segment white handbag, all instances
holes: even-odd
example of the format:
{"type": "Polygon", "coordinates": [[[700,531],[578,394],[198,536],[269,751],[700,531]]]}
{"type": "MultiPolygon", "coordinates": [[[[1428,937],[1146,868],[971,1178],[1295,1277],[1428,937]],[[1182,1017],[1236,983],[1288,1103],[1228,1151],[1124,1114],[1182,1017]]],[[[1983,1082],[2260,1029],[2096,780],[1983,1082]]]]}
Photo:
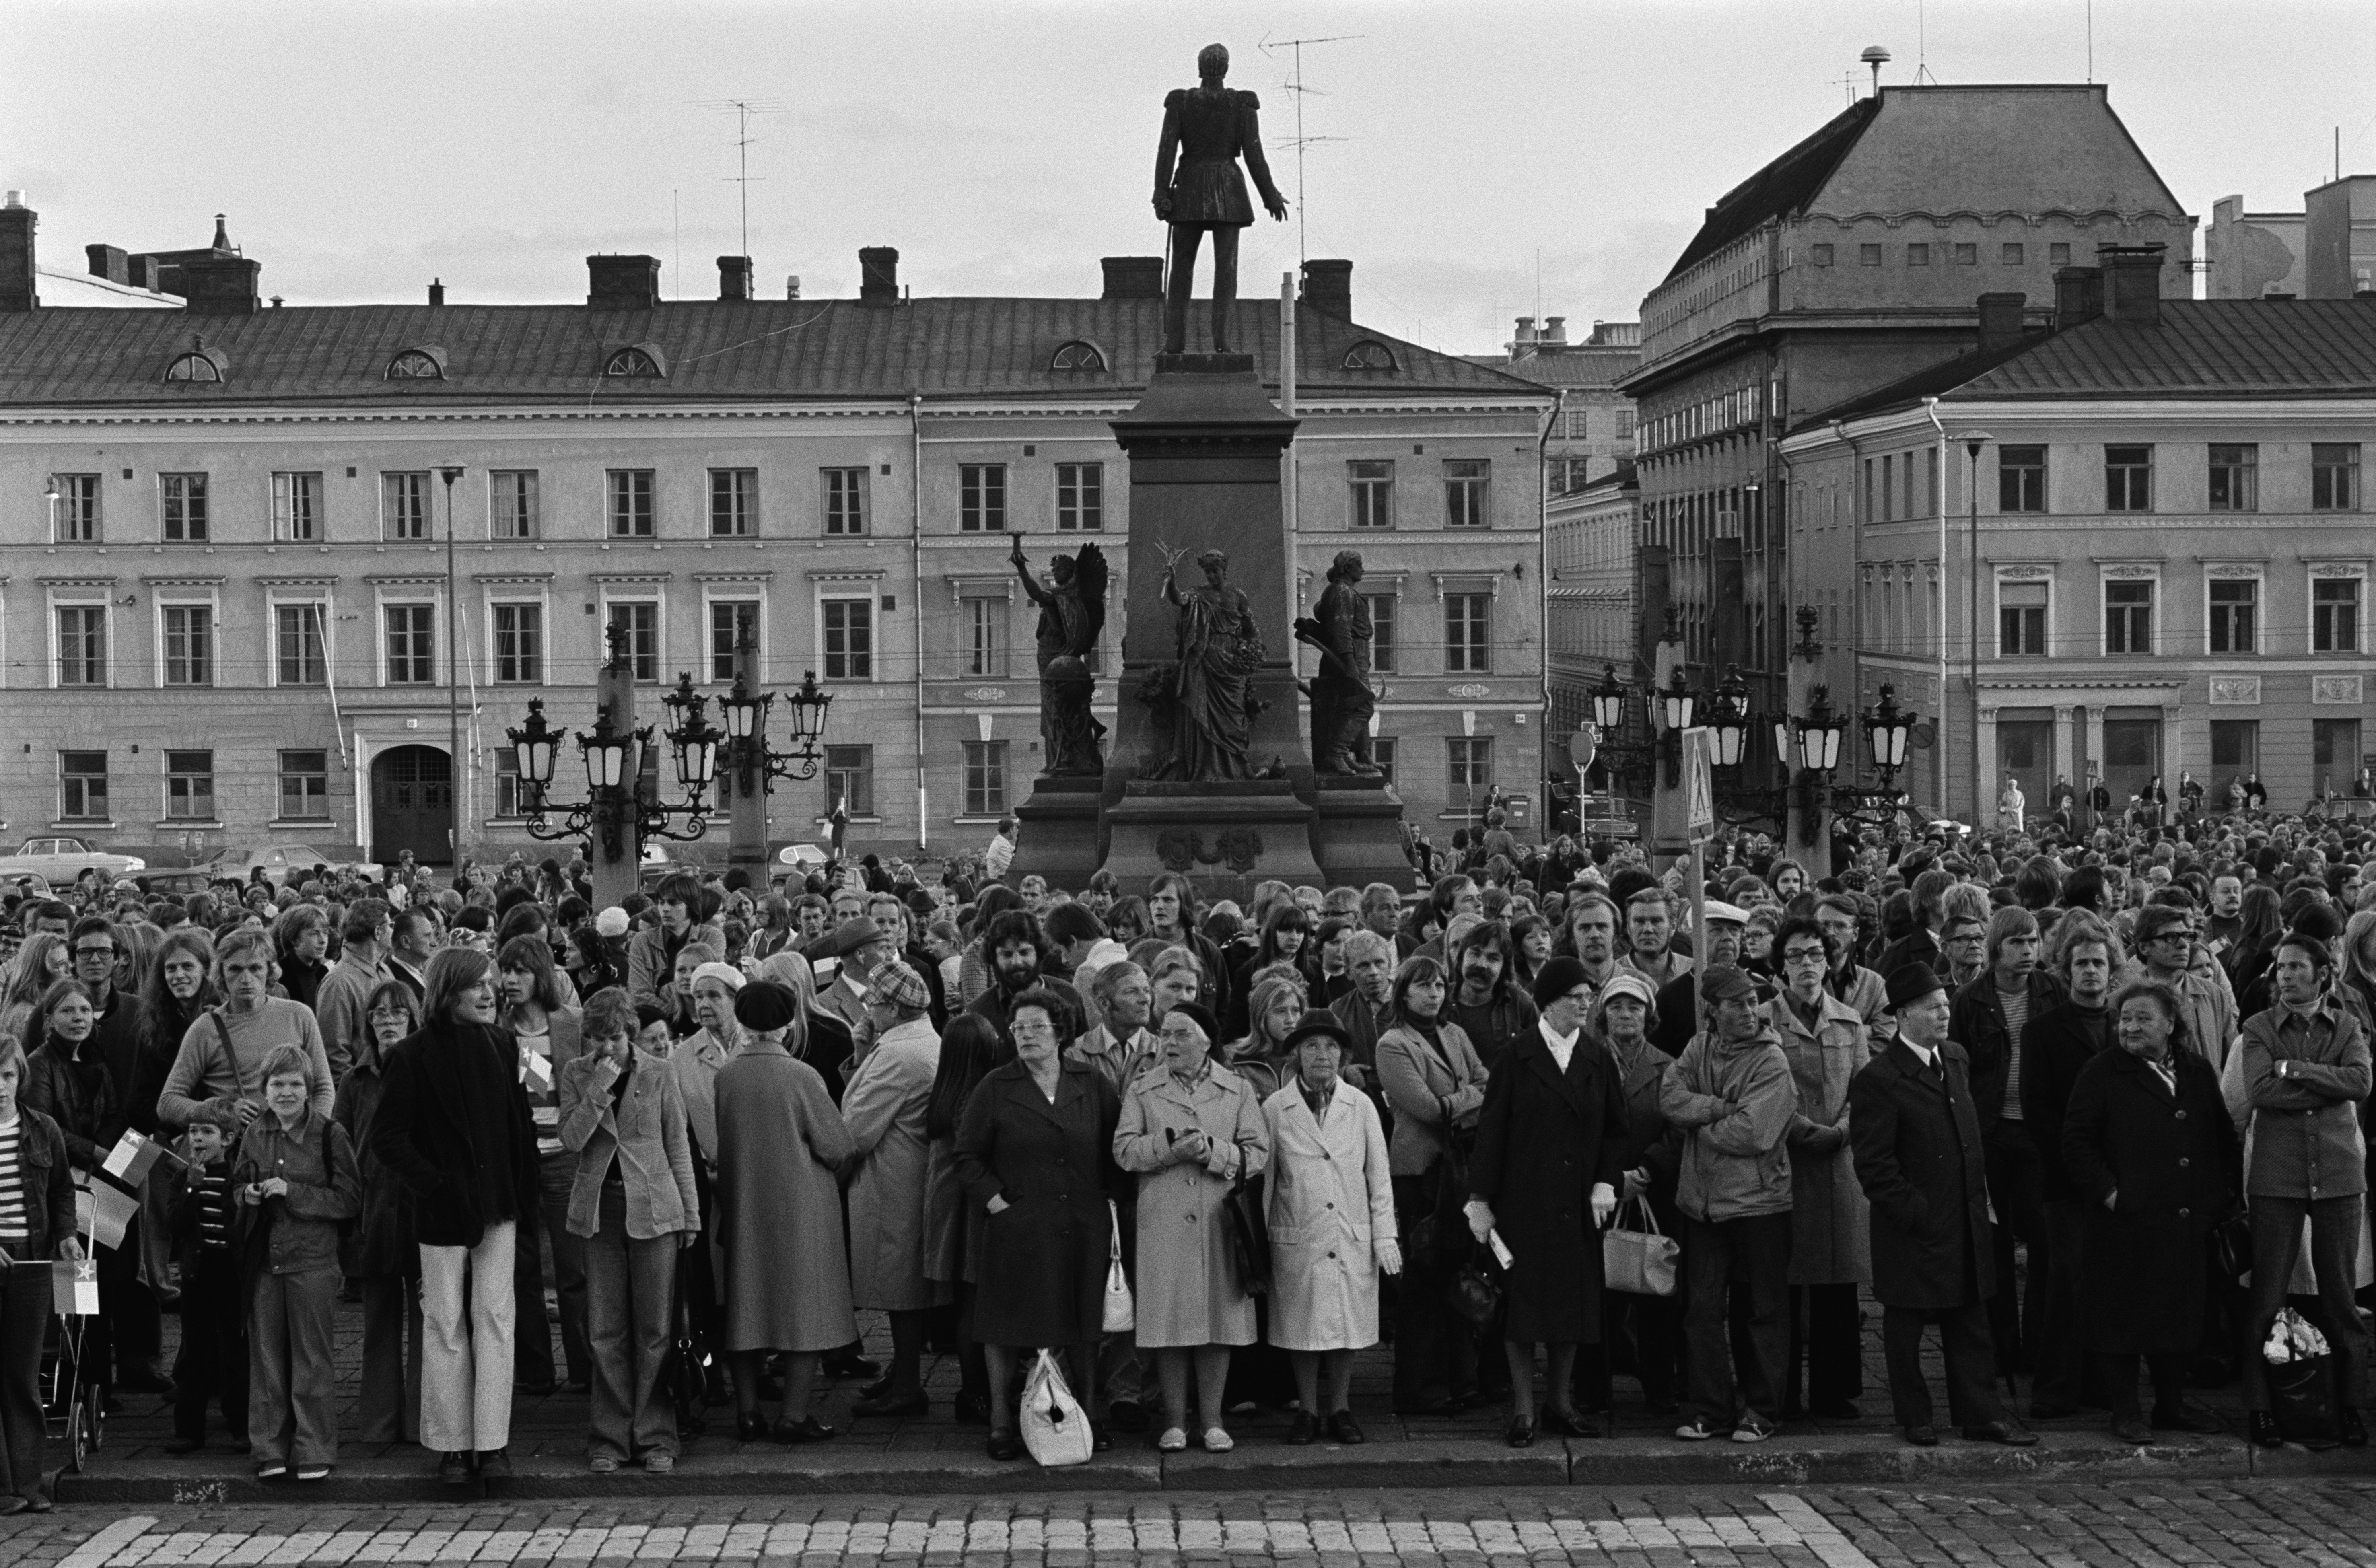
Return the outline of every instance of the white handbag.
{"type": "Polygon", "coordinates": [[[1053,1353],[1043,1348],[1026,1384],[1021,1415],[1021,1434],[1028,1451],[1040,1466],[1051,1468],[1088,1463],[1094,1452],[1094,1436],[1088,1419],[1068,1387],[1053,1353]]]}
{"type": "Polygon", "coordinates": [[[1104,1333],[1128,1333],[1135,1329],[1135,1302],[1123,1263],[1118,1212],[1110,1199],[1110,1234],[1109,1268],[1104,1297],[1102,1329],[1104,1333]]]}

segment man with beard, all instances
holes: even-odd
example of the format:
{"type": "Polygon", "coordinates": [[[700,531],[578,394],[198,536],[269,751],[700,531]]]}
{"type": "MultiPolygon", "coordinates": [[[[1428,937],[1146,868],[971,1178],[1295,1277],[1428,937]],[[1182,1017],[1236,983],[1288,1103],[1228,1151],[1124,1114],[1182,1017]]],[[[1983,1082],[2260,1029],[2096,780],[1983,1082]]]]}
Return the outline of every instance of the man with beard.
{"type": "Polygon", "coordinates": [[[1539,1014],[1530,999],[1517,992],[1511,982],[1512,956],[1507,929],[1500,921],[1487,921],[1466,929],[1452,954],[1455,986],[1443,1009],[1443,1017],[1460,1027],[1490,1074],[1500,1067],[1512,1047],[1535,1030],[1539,1014]]]}
{"type": "Polygon", "coordinates": [[[2215,871],[2210,886],[2210,917],[2204,928],[2205,944],[2233,979],[2236,945],[2242,930],[2241,909],[2243,884],[2240,874],[2230,865],[2224,862],[2215,871]]]}
{"type": "Polygon", "coordinates": [[[985,950],[992,958],[992,983],[967,1010],[991,1019],[1012,1047],[1009,1009],[1013,999],[1038,984],[1054,994],[1063,1005],[1065,1016],[1055,1019],[1060,1053],[1084,1032],[1086,1013],[1077,993],[1069,982],[1042,975],[1039,957],[1046,944],[1037,919],[1021,909],[1011,909],[993,919],[985,934],[985,950]]]}
{"type": "Polygon", "coordinates": [[[1826,992],[1858,1011],[1866,1025],[1869,1050],[1878,1055],[1896,1035],[1896,1016],[1886,1005],[1884,982],[1879,973],[1856,962],[1859,929],[1859,909],[1855,897],[1844,893],[1827,894],[1818,901],[1814,917],[1829,940],[1834,962],[1824,981],[1826,992]]]}

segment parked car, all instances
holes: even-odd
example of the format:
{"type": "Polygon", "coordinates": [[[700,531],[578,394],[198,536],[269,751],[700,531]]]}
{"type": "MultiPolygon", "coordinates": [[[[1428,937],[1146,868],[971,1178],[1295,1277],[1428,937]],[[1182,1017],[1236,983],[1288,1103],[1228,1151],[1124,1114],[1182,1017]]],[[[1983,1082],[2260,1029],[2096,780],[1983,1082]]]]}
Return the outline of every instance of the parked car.
{"type": "Polygon", "coordinates": [[[203,868],[210,877],[247,883],[255,870],[261,868],[267,881],[277,887],[285,884],[293,873],[302,881],[318,865],[327,865],[333,873],[352,871],[376,876],[379,868],[368,861],[340,861],[303,843],[277,843],[251,849],[228,848],[203,863],[203,868]]]}
{"type": "Polygon", "coordinates": [[[29,874],[45,877],[53,884],[71,883],[87,870],[96,870],[109,879],[147,870],[145,859],[94,850],[83,839],[68,837],[27,838],[15,854],[0,858],[0,880],[29,874]]]}
{"type": "Polygon", "coordinates": [[[208,889],[214,880],[213,874],[202,867],[166,870],[138,875],[134,879],[141,892],[148,896],[184,897],[208,889]]]}

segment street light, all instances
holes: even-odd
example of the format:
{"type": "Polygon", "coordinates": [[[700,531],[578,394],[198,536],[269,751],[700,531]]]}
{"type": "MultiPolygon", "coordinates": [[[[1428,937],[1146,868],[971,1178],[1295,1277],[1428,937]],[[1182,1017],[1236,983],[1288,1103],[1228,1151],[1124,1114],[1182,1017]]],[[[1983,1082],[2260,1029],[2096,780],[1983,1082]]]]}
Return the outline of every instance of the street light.
{"type": "MultiPolygon", "coordinates": [[[[1967,514],[1968,532],[1967,695],[1972,719],[1972,743],[1969,766],[1974,822],[1979,820],[1981,795],[1978,747],[1978,659],[1979,643],[1978,624],[1979,609],[1978,541],[1977,498],[1978,462],[1983,448],[1995,439],[1991,432],[1967,431],[1962,438],[1967,453],[1967,514]]],[[[1946,805],[1943,767],[1940,778],[1942,806],[1946,805]]]]}
{"type": "Polygon", "coordinates": [[[1895,704],[1893,685],[1883,684],[1876,707],[1863,719],[1871,758],[1886,787],[1904,764],[1912,728],[1911,715],[1900,711],[1895,704]]]}
{"type": "Polygon", "coordinates": [[[1617,678],[1613,665],[1605,665],[1603,683],[1590,693],[1595,722],[1601,731],[1614,734],[1622,731],[1624,725],[1626,693],[1617,678]]]}
{"type": "Polygon", "coordinates": [[[727,764],[735,773],[736,787],[746,798],[778,778],[802,782],[816,778],[823,758],[821,739],[832,695],[819,685],[814,671],[807,671],[800,687],[787,695],[793,744],[790,750],[777,753],[766,746],[766,727],[775,693],[752,693],[744,676],[738,672],[731,692],[719,699],[725,728],[727,764]]]}
{"type": "Polygon", "coordinates": [[[444,466],[438,470],[444,485],[446,518],[446,600],[449,710],[449,806],[451,813],[449,845],[457,870],[462,862],[464,754],[460,743],[458,670],[460,612],[456,594],[455,527],[453,514],[453,488],[465,470],[457,466],[444,466]]]}
{"type": "MultiPolygon", "coordinates": [[[[620,859],[631,826],[638,838],[658,837],[686,842],[703,837],[711,805],[704,799],[715,777],[721,732],[707,722],[704,710],[707,699],[692,690],[689,675],[681,674],[678,687],[664,699],[674,721],[662,734],[675,754],[676,771],[686,799],[671,803],[644,801],[641,790],[642,762],[651,743],[651,729],[616,726],[609,705],[598,706],[593,730],[576,734],[588,786],[586,801],[556,803],[548,798],[564,733],[546,720],[541,698],[529,701],[526,723],[506,731],[518,766],[521,804],[530,836],[541,840],[576,839],[599,829],[608,857],[620,859]],[[558,825],[548,820],[549,813],[563,814],[558,825]]],[[[624,627],[611,629],[612,669],[621,669],[627,659],[624,627]]]]}
{"type": "Polygon", "coordinates": [[[1709,699],[1707,718],[1715,743],[1714,766],[1726,768],[1737,767],[1742,758],[1750,720],[1747,686],[1735,664],[1709,699]]]}

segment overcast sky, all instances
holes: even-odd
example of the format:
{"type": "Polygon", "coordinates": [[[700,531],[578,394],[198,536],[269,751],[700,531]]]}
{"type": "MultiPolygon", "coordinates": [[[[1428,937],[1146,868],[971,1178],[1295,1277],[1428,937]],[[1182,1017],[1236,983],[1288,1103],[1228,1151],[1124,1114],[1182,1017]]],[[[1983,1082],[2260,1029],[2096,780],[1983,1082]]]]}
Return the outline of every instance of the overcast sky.
{"type": "MultiPolygon", "coordinates": [[[[780,3],[359,4],[9,0],[9,89],[0,100],[0,184],[29,189],[46,264],[77,267],[89,242],[158,250],[204,244],[218,209],[262,271],[262,288],[296,304],[418,300],[436,275],[454,302],[579,302],[588,251],[649,252],[662,259],[665,293],[714,295],[717,255],[740,251],[734,115],[706,101],[738,96],[781,106],[752,125],[749,243],[765,295],[797,272],[811,297],[855,295],[860,245],[894,244],[917,294],[1092,294],[1100,255],[1161,250],[1148,199],[1163,92],[1194,83],[1196,49],[1217,39],[1233,51],[1232,85],[1258,91],[1274,170],[1292,203],[1297,187],[1292,54],[1263,41],[1358,34],[1304,49],[1305,225],[1260,222],[1245,244],[1243,291],[1271,293],[1300,254],[1352,258],[1355,315],[1367,325],[1461,352],[1497,350],[1520,313],[1631,320],[1714,199],[1840,109],[1865,44],[1891,49],[1884,82],[1912,81],[1920,47],[1939,82],[2080,81],[2087,76],[2088,0],[1614,0],[1410,4],[780,3]]],[[[2369,0],[2093,0],[2094,75],[2167,182],[2206,225],[2215,197],[2240,191],[2253,208],[2292,208],[2331,172],[2337,125],[2346,171],[2376,171],[2376,4],[2369,0]]]]}

